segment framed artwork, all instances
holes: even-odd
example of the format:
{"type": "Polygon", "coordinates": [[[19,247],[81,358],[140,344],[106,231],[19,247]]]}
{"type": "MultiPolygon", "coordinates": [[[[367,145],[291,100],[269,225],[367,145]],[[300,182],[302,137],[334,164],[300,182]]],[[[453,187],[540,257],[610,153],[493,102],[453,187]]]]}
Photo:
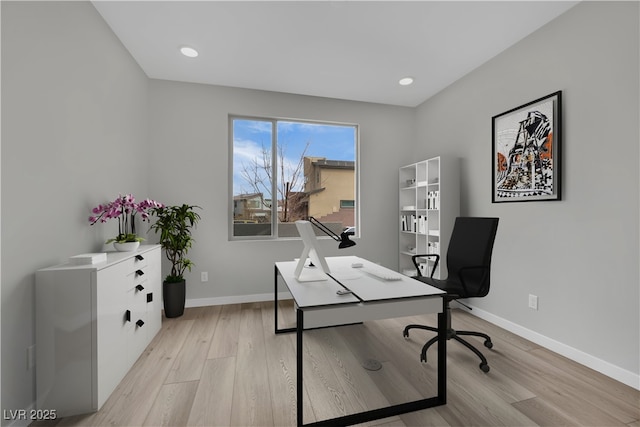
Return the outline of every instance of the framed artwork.
{"type": "Polygon", "coordinates": [[[492,202],[556,201],[561,199],[561,90],[544,97],[507,111],[492,118],[492,130],[493,136],[492,159],[492,202]]]}

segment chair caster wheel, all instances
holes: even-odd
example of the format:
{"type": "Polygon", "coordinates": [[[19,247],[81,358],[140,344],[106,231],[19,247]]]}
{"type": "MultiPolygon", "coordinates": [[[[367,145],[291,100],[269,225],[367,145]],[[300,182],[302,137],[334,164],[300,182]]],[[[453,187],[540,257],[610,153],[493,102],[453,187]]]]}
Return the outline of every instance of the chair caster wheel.
{"type": "Polygon", "coordinates": [[[484,342],[484,346],[490,349],[493,347],[493,343],[491,341],[487,340],[484,342]]]}
{"type": "Polygon", "coordinates": [[[482,363],[479,366],[479,367],[484,373],[488,373],[490,370],[490,368],[488,364],[482,363]]]}
{"type": "Polygon", "coordinates": [[[426,357],[421,356],[420,359],[421,363],[423,364],[427,364],[427,362],[426,357]]]}
{"type": "Polygon", "coordinates": [[[403,333],[403,336],[405,340],[409,340],[410,338],[409,339],[409,334],[407,333],[403,333]]]}

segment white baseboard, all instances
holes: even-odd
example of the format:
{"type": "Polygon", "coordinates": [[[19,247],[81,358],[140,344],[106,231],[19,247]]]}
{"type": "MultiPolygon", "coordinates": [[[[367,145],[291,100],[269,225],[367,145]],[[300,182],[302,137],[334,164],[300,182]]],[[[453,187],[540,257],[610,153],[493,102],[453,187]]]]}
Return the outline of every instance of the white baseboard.
{"type": "Polygon", "coordinates": [[[473,311],[469,311],[469,313],[537,344],[605,375],[613,379],[636,389],[640,391],[640,375],[628,371],[610,363],[597,358],[584,352],[535,332],[485,311],[472,305],[473,311]]]}

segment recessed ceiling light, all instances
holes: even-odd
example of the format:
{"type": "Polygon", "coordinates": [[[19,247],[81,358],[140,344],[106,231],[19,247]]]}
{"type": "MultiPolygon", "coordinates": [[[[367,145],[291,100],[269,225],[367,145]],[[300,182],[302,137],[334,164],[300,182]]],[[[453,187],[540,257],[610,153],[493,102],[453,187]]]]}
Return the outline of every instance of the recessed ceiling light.
{"type": "Polygon", "coordinates": [[[399,80],[399,84],[405,86],[412,84],[414,80],[412,77],[405,77],[399,80]]]}
{"type": "Polygon", "coordinates": [[[180,48],[180,52],[184,55],[191,58],[196,57],[198,56],[198,52],[194,49],[190,47],[186,46],[184,46],[180,48]]]}

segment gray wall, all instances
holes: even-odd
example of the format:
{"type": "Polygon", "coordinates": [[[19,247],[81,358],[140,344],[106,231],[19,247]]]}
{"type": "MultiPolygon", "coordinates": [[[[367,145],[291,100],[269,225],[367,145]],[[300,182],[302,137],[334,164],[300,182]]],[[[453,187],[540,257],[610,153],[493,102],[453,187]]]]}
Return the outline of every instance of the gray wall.
{"type": "Polygon", "coordinates": [[[100,250],[103,242],[117,230],[114,225],[89,227],[87,220],[92,206],[129,191],[141,197],[148,197],[147,104],[148,79],[90,4],[73,2],[8,2],[2,1],[2,142],[1,187],[2,290],[2,410],[28,408],[34,400],[34,369],[26,370],[26,348],[34,344],[34,273],[36,269],[63,262],[71,255],[100,250]]]}
{"type": "Polygon", "coordinates": [[[640,354],[639,345],[639,167],[639,3],[583,2],[426,102],[417,110],[418,158],[447,153],[462,158],[461,213],[468,215],[501,217],[494,254],[492,291],[487,298],[472,301],[475,306],[491,315],[573,348],[577,357],[581,352],[626,371],[638,378],[640,354]],[[563,200],[559,202],[491,204],[491,117],[558,90],[563,90],[563,200]],[[539,311],[528,309],[528,293],[539,296],[539,311]]]}
{"type": "Polygon", "coordinates": [[[362,237],[354,248],[338,252],[336,243],[331,240],[322,242],[327,255],[352,254],[366,257],[391,267],[397,266],[397,168],[414,140],[414,109],[381,105],[206,85],[150,80],[150,133],[152,166],[148,182],[152,191],[163,202],[173,204],[187,203],[201,206],[203,217],[194,234],[196,242],[190,255],[196,266],[188,277],[187,298],[192,305],[224,302],[226,297],[270,298],[273,291],[273,262],[298,257],[303,247],[298,241],[228,241],[229,205],[229,167],[228,114],[234,114],[356,123],[360,125],[360,165],[361,225],[362,237]],[[210,282],[200,283],[200,271],[209,271],[210,282]]]}
{"type": "MultiPolygon", "coordinates": [[[[300,242],[228,242],[228,117],[229,113],[358,123],[361,127],[361,164],[362,238],[351,252],[393,267],[397,265],[397,167],[434,155],[453,155],[463,158],[462,210],[465,214],[501,216],[501,222],[495,256],[494,285],[490,297],[475,303],[481,310],[581,350],[638,375],[638,37],[638,4],[606,5],[587,1],[415,109],[147,79],[90,4],[81,2],[2,3],[2,145],[1,167],[2,265],[2,409],[28,408],[34,400],[34,373],[26,368],[26,348],[34,343],[34,270],[63,261],[72,254],[100,250],[102,242],[114,232],[113,227],[89,227],[86,220],[91,206],[125,191],[171,203],[193,203],[204,207],[191,258],[198,264],[189,278],[188,297],[193,304],[257,297],[271,292],[273,261],[299,256],[300,242]],[[559,88],[565,95],[564,163],[564,202],[492,206],[490,202],[490,117],[559,88]],[[528,69],[529,54],[551,56],[536,74],[528,69]],[[540,310],[536,313],[525,308],[528,292],[540,295],[540,310]],[[199,271],[209,271],[210,282],[200,284],[199,271]]],[[[330,240],[324,248],[331,254],[339,254],[330,240]]]]}

